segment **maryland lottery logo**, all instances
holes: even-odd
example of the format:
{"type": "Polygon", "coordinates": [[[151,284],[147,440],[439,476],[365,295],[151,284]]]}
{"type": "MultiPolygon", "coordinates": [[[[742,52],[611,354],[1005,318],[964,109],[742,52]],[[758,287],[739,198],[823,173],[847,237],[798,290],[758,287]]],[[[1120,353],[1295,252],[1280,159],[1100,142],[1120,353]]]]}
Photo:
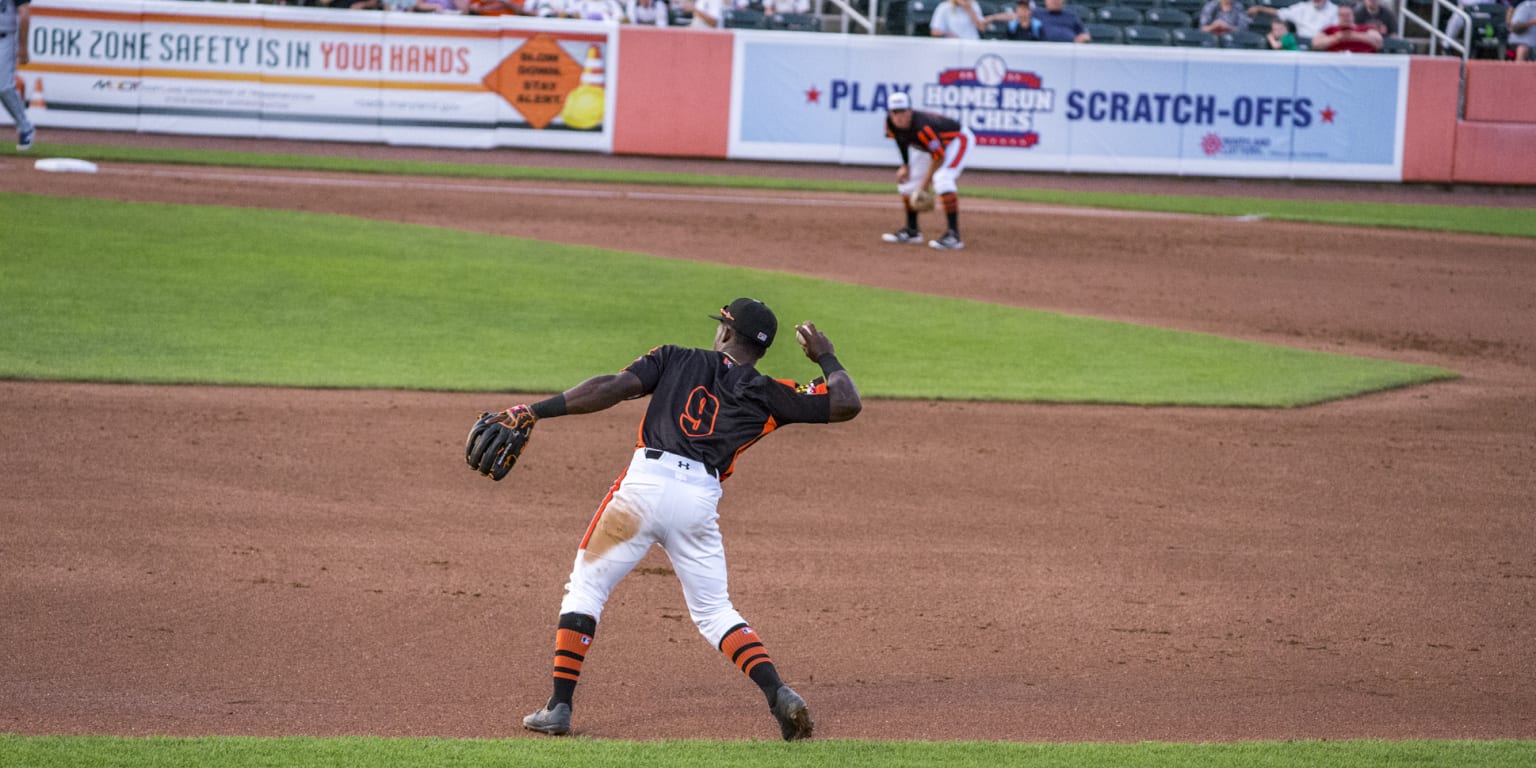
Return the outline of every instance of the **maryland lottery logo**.
{"type": "Polygon", "coordinates": [[[989,54],[979,58],[973,67],[940,71],[936,83],[923,84],[916,100],[926,110],[941,113],[960,121],[975,133],[978,145],[1029,148],[1036,146],[1041,140],[1035,128],[1036,116],[1054,111],[1056,91],[1045,87],[1038,73],[1009,69],[1001,56],[989,54]]]}

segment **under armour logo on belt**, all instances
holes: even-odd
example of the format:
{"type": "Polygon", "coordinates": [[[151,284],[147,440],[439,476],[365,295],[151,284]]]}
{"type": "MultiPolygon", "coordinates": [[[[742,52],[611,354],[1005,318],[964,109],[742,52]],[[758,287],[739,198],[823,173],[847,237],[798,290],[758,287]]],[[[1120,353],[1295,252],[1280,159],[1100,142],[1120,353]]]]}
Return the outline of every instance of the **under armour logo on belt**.
{"type": "Polygon", "coordinates": [[[686,470],[691,470],[691,464],[687,462],[681,461],[677,462],[679,468],[686,470]]]}

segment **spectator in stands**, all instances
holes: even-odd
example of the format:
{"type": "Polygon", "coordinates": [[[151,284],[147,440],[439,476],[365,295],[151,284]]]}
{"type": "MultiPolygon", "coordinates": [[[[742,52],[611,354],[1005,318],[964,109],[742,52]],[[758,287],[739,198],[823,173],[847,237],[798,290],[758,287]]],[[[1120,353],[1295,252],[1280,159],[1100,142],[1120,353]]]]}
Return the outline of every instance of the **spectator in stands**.
{"type": "Polygon", "coordinates": [[[1265,37],[1270,49],[1279,50],[1295,51],[1299,49],[1295,34],[1295,26],[1293,22],[1276,18],[1272,21],[1270,33],[1265,37]]]}
{"type": "Polygon", "coordinates": [[[522,0],[470,0],[465,12],[471,15],[489,16],[512,15],[524,15],[524,6],[522,0]]]}
{"type": "Polygon", "coordinates": [[[1348,5],[1337,9],[1338,22],[1326,28],[1312,40],[1311,49],[1318,51],[1361,53],[1376,53],[1381,50],[1383,43],[1382,35],[1373,26],[1355,23],[1353,8],[1348,5]]]}
{"type": "MultiPolygon", "coordinates": [[[[1451,15],[1445,28],[1445,34],[1460,45],[1462,34],[1466,27],[1463,17],[1459,15],[1451,15]]],[[[1460,0],[1460,5],[1464,10],[1471,6],[1492,3],[1499,3],[1514,6],[1510,0],[1460,0]]],[[[1478,34],[1477,30],[1472,31],[1474,40],[1478,34]]],[[[1506,8],[1506,17],[1509,15],[1506,8]]]]}
{"type": "Polygon", "coordinates": [[[1012,19],[1008,21],[1005,33],[1006,39],[1021,41],[1034,41],[1039,40],[1039,22],[1032,18],[1032,11],[1031,0],[1018,0],[1012,19]]]}
{"type": "Polygon", "coordinates": [[[1536,0],[1526,0],[1518,6],[1510,8],[1506,13],[1506,19],[1508,30],[1508,44],[1515,47],[1515,61],[1533,61],[1533,48],[1536,48],[1536,0]]]}
{"type": "Polygon", "coordinates": [[[403,12],[436,12],[440,9],[433,3],[423,0],[357,0],[351,4],[351,9],[380,10],[403,12]]]}
{"type": "Polygon", "coordinates": [[[1091,37],[1083,21],[1074,13],[1064,9],[1065,0],[1045,0],[1046,12],[1035,18],[1038,23],[1037,34],[1038,39],[1053,42],[1065,42],[1086,43],[1091,42],[1091,37]]]}
{"type": "Polygon", "coordinates": [[[935,8],[930,21],[930,34],[935,37],[941,37],[977,40],[993,21],[1004,21],[1012,17],[1013,13],[1009,11],[984,16],[978,6],[976,0],[945,0],[935,8]]]}
{"type": "Polygon", "coordinates": [[[669,7],[665,0],[628,0],[625,13],[625,19],[628,23],[664,27],[669,26],[669,7]]]}
{"type": "Polygon", "coordinates": [[[721,27],[723,10],[722,0],[680,0],[683,9],[692,15],[691,27],[697,29],[711,29],[721,27]]]}
{"type": "Polygon", "coordinates": [[[1277,9],[1259,5],[1250,6],[1246,11],[1251,18],[1260,13],[1272,14],[1284,20],[1293,22],[1295,26],[1295,34],[1300,37],[1313,38],[1327,27],[1338,24],[1338,6],[1329,0],[1304,0],[1281,9],[1277,9]]]}
{"type": "Polygon", "coordinates": [[[578,19],[592,21],[617,21],[623,17],[624,10],[617,0],[566,0],[564,8],[560,15],[565,18],[578,19]]]}
{"type": "Polygon", "coordinates": [[[1363,0],[1360,4],[1354,7],[1354,14],[1357,24],[1363,24],[1375,28],[1383,37],[1396,36],[1398,28],[1398,22],[1394,12],[1389,8],[1382,4],[1380,0],[1363,0]]]}
{"type": "Polygon", "coordinates": [[[1200,29],[1214,35],[1220,35],[1247,30],[1250,24],[1250,19],[1246,12],[1244,5],[1236,0],[1209,0],[1201,10],[1199,21],[1200,29]]]}
{"type": "Polygon", "coordinates": [[[807,14],[812,12],[812,0],[764,0],[763,9],[766,14],[784,14],[788,13],[807,14]]]}

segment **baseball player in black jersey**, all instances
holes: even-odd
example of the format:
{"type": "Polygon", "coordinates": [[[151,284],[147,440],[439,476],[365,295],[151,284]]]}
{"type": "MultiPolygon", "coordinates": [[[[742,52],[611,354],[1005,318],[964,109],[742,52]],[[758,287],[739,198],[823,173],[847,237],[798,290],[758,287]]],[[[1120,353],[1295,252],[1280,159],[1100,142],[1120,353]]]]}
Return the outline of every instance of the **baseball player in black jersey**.
{"type": "Polygon", "coordinates": [[[895,140],[903,162],[896,175],[906,214],[906,226],[883,236],[884,241],[894,243],[922,243],[923,236],[918,226],[919,209],[912,204],[914,194],[925,194],[930,187],[940,197],[947,220],[947,230],[941,238],[929,241],[930,247],[941,250],[956,250],[965,247],[959,233],[957,180],[962,172],[968,150],[975,142],[974,134],[960,122],[939,114],[911,109],[910,96],[903,91],[890,94],[887,104],[886,136],[895,140]]]}
{"type": "Polygon", "coordinates": [[[759,636],[733,606],[728,593],[726,561],[716,513],[723,479],[730,476],[741,453],[772,431],[787,424],[840,422],[854,418],[863,407],[854,382],[836,359],[832,343],[810,322],[795,328],[803,353],[821,367],[825,378],[803,387],[761,374],[753,367],[774,341],[778,325],[774,313],[759,300],[741,298],[721,309],[712,349],[658,346],[618,373],[595,376],[548,400],[514,407],[500,414],[501,423],[521,427],[543,419],[605,410],[625,400],[651,395],[632,460],[602,501],[581,542],[562,601],[556,635],[552,695],[544,707],[523,719],[526,729],[557,735],[570,733],[572,698],[605,604],[612,590],[655,543],[664,547],[682,587],[690,614],[701,635],[760,687],[786,741],[811,737],[813,726],[805,701],[782,681],[759,636]]]}

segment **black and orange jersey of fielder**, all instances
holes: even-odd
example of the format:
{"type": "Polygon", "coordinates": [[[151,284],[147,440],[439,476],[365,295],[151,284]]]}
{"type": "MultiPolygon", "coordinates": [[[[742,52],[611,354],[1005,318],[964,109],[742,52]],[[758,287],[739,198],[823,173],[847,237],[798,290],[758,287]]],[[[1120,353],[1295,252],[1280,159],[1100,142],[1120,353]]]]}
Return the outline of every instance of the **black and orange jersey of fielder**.
{"type": "Polygon", "coordinates": [[[953,139],[962,134],[962,126],[958,121],[939,114],[913,110],[908,130],[897,129],[888,114],[886,122],[886,137],[895,140],[904,165],[909,163],[909,147],[915,145],[929,152],[935,160],[943,159],[945,148],[953,139]]]}
{"type": "Polygon", "coordinates": [[[753,366],[740,364],[721,351],[665,345],[653,349],[624,369],[638,376],[651,399],[640,427],[638,447],[658,449],[696,459],[718,471],[721,478],[731,475],[737,456],[768,434],[783,425],[794,423],[827,423],[830,419],[830,402],[824,384],[801,388],[791,381],[774,379],[757,371],[753,366]]]}

